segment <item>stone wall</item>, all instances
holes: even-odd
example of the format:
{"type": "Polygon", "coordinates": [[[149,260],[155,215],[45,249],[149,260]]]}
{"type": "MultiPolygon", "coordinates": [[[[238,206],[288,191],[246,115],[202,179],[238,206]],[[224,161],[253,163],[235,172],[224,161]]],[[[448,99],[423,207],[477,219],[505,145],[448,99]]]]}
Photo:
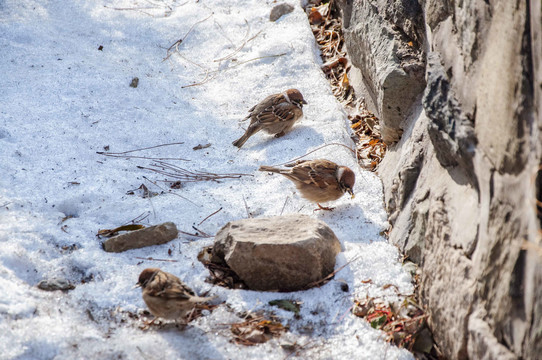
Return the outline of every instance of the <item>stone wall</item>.
{"type": "Polygon", "coordinates": [[[542,351],[542,247],[536,201],[541,195],[542,176],[537,177],[542,155],[541,127],[542,123],[542,12],[540,0],[419,0],[343,0],[337,2],[342,14],[345,39],[351,60],[362,81],[356,84],[381,119],[383,137],[391,146],[378,171],[384,184],[385,202],[392,227],[389,240],[398,245],[422,270],[420,296],[430,315],[429,322],[436,341],[447,357],[454,359],[539,359],[542,351]]]}

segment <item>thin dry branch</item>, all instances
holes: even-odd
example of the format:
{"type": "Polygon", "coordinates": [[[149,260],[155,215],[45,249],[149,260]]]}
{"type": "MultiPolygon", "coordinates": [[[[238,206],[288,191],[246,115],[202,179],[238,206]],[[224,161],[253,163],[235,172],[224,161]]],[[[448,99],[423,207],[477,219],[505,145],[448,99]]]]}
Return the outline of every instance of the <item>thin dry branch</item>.
{"type": "Polygon", "coordinates": [[[226,56],[218,59],[215,59],[214,62],[218,62],[231,59],[232,58],[245,47],[247,43],[255,39],[263,30],[260,31],[250,38],[248,38],[250,31],[250,25],[245,19],[245,22],[247,26],[247,31],[242,41],[241,45],[236,48],[233,52],[226,56]]]}
{"type": "Polygon", "coordinates": [[[282,209],[280,213],[280,215],[281,217],[288,201],[290,198],[291,197],[287,196],[283,205],[282,209]]]}
{"type": "Polygon", "coordinates": [[[247,63],[250,62],[267,58],[274,58],[283,56],[287,54],[288,53],[280,53],[278,54],[270,55],[253,58],[248,60],[237,63],[224,69],[220,69],[209,72],[212,73],[210,74],[226,71],[247,63]]]}
{"type": "MultiPolygon", "coordinates": [[[[156,163],[152,164],[148,167],[138,166],[138,168],[155,172],[159,174],[163,175],[186,182],[211,181],[217,181],[221,179],[235,179],[240,178],[243,176],[253,176],[252,174],[236,173],[226,173],[220,174],[197,170],[193,171],[162,161],[157,161],[156,163]]],[[[164,181],[170,181],[169,179],[164,181]]]]}
{"type": "Polygon", "coordinates": [[[152,149],[167,146],[184,144],[184,142],[179,142],[175,143],[162,144],[138,149],[131,150],[123,152],[95,152],[101,155],[110,157],[127,158],[135,158],[151,160],[156,160],[160,161],[164,160],[185,161],[190,161],[190,160],[179,158],[167,158],[139,156],[131,155],[126,155],[133,152],[134,152],[152,149]]]}
{"type": "Polygon", "coordinates": [[[202,238],[206,238],[213,237],[212,235],[204,234],[206,235],[201,234],[201,235],[196,233],[196,234],[189,233],[184,231],[178,230],[179,233],[189,236],[193,237],[202,238]]]}
{"type": "Polygon", "coordinates": [[[202,85],[212,80],[218,76],[218,73],[214,73],[214,76],[210,77],[209,76],[210,71],[208,70],[207,69],[205,75],[204,79],[196,83],[181,86],[182,89],[191,87],[196,86],[202,85]]]}
{"type": "Polygon", "coordinates": [[[212,17],[214,13],[211,13],[209,16],[193,24],[188,31],[183,37],[172,44],[167,50],[166,57],[162,60],[164,61],[168,59],[171,56],[172,52],[173,51],[171,51],[174,47],[176,52],[179,52],[179,47],[182,43],[193,30],[195,26],[207,20],[211,17],[212,17]]]}
{"type": "Polygon", "coordinates": [[[206,70],[204,79],[196,83],[181,86],[181,88],[185,88],[202,85],[214,79],[221,73],[227,71],[244,64],[254,61],[267,58],[273,58],[283,56],[287,53],[282,53],[280,54],[271,55],[267,56],[263,56],[251,59],[237,63],[235,65],[222,69],[213,70],[213,71],[206,70]]]}
{"type": "Polygon", "coordinates": [[[211,217],[213,216],[222,210],[223,209],[222,207],[220,208],[216,211],[206,217],[199,223],[198,222],[198,226],[200,225],[211,217]]]}
{"type": "Polygon", "coordinates": [[[150,11],[163,10],[164,12],[162,17],[169,17],[173,13],[174,9],[183,6],[189,2],[187,1],[177,5],[173,7],[173,5],[163,3],[157,4],[150,1],[146,1],[153,6],[129,7],[113,7],[104,5],[105,8],[120,11],[136,11],[149,16],[153,17],[157,17],[157,16],[146,11],[150,11]]]}
{"type": "Polygon", "coordinates": [[[334,277],[334,276],[348,265],[358,259],[361,256],[357,256],[340,267],[336,270],[329,274],[325,277],[324,278],[317,281],[311,283],[306,286],[305,289],[309,289],[315,287],[319,287],[325,284],[334,277]]]}
{"type": "Polygon", "coordinates": [[[195,226],[193,226],[191,227],[202,235],[206,237],[214,237],[214,235],[211,235],[199,229],[195,226]]]}
{"type": "Polygon", "coordinates": [[[178,260],[168,259],[158,259],[150,257],[145,258],[143,257],[135,257],[136,259],[152,261],[170,262],[178,262],[178,260]]]}
{"type": "Polygon", "coordinates": [[[171,191],[172,190],[165,189],[163,188],[154,181],[153,181],[149,179],[145,176],[143,176],[144,179],[149,182],[156,186],[166,193],[172,194],[181,198],[193,204],[194,205],[199,207],[200,206],[189,199],[181,195],[171,191]]]}

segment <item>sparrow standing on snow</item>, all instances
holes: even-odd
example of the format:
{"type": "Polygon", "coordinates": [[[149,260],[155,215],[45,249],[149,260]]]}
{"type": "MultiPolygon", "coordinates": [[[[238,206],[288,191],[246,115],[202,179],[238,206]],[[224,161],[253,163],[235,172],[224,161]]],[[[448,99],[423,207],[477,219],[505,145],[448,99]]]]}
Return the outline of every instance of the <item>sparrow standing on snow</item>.
{"type": "Polygon", "coordinates": [[[245,119],[250,118],[250,124],[244,135],[232,144],[240,148],[253,135],[259,131],[263,130],[270,134],[274,134],[277,138],[282,136],[291,129],[295,122],[303,116],[302,106],[307,103],[298,89],[289,89],[282,93],[271,95],[266,98],[261,102],[250,109],[249,114],[245,119]]]}
{"type": "Polygon", "coordinates": [[[204,302],[212,300],[214,298],[205,298],[196,296],[194,292],[176,276],[156,268],[147,268],[142,271],[140,275],[136,286],[142,288],[142,296],[151,313],[156,317],[151,324],[158,318],[180,321],[183,325],[187,323],[187,316],[194,308],[196,303],[204,302]]]}
{"type": "Polygon", "coordinates": [[[264,171],[278,173],[285,176],[295,184],[302,196],[308,200],[317,203],[320,210],[332,210],[332,208],[321,207],[320,203],[337,200],[347,191],[354,199],[353,189],[355,182],[355,174],[351,169],[345,166],[340,166],[333,162],[321,158],[316,160],[303,160],[290,165],[291,169],[283,169],[267,166],[260,166],[259,171],[264,171]]]}

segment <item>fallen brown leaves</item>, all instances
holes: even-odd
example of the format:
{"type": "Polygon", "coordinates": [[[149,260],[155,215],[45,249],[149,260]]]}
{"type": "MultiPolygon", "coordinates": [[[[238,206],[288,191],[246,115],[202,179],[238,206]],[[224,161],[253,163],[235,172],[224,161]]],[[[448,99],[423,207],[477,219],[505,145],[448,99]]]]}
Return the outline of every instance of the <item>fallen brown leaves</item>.
{"type": "Polygon", "coordinates": [[[145,228],[145,226],[140,224],[128,224],[130,225],[125,225],[118,227],[114,229],[102,229],[98,231],[97,236],[100,237],[111,237],[116,235],[120,232],[123,231],[132,231],[139,230],[145,228]]]}
{"type": "Polygon", "coordinates": [[[324,61],[322,69],[332,86],[334,95],[342,102],[349,104],[354,100],[354,94],[349,82],[347,73],[349,68],[344,47],[344,40],[342,34],[341,22],[339,18],[331,16],[329,3],[310,8],[308,15],[312,30],[316,40],[320,47],[321,52],[321,56],[324,61]]]}
{"type": "Polygon", "coordinates": [[[335,96],[343,105],[348,113],[356,142],[357,158],[363,168],[374,171],[383,158],[387,149],[386,145],[382,141],[379,126],[379,119],[373,114],[367,110],[363,99],[357,99],[348,75],[350,66],[344,43],[341,18],[334,13],[332,0],[326,3],[319,1],[312,1],[313,5],[307,8],[308,17],[315,38],[320,48],[323,61],[322,70],[330,82],[335,96]]]}
{"type": "Polygon", "coordinates": [[[360,108],[358,115],[350,115],[351,126],[357,138],[356,148],[358,160],[363,168],[373,171],[376,170],[377,165],[381,162],[386,152],[387,148],[386,144],[382,141],[378,124],[378,118],[366,109],[360,108]]]}
{"type": "Polygon", "coordinates": [[[234,335],[233,342],[241,345],[250,346],[266,342],[274,337],[280,337],[280,335],[288,329],[279,322],[273,319],[267,319],[262,315],[249,315],[246,321],[239,323],[235,323],[231,325],[231,331],[234,335]]]}
{"type": "Polygon", "coordinates": [[[416,350],[424,352],[430,352],[432,345],[429,334],[429,345],[428,349],[419,345],[427,343],[425,335],[420,336],[425,327],[427,315],[417,306],[413,303],[413,297],[407,297],[398,309],[387,303],[381,302],[374,298],[367,298],[364,300],[356,300],[352,311],[354,315],[361,317],[368,321],[373,328],[384,331],[387,335],[387,341],[392,342],[397,346],[406,348],[411,351],[416,350]]]}

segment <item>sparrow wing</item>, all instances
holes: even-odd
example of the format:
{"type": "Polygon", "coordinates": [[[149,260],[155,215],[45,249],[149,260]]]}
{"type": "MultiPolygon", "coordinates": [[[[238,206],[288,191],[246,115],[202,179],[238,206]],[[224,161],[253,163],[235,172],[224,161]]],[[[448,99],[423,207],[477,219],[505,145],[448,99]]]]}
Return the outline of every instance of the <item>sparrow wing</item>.
{"type": "Polygon", "coordinates": [[[282,94],[275,94],[269,96],[250,110],[250,114],[253,118],[253,121],[261,124],[282,122],[287,121],[292,121],[295,117],[294,109],[295,105],[288,103],[282,94]]]}
{"type": "Polygon", "coordinates": [[[192,296],[195,296],[195,293],[185,284],[177,277],[171,274],[162,271],[158,271],[152,280],[145,288],[148,295],[160,297],[168,299],[188,299],[192,296]]]}
{"type": "Polygon", "coordinates": [[[165,289],[162,291],[157,293],[156,296],[158,296],[167,299],[189,300],[193,295],[192,295],[182,288],[176,287],[173,287],[165,289]]]}
{"type": "Polygon", "coordinates": [[[327,160],[314,160],[301,163],[293,168],[292,172],[296,174],[299,180],[309,185],[314,185],[322,189],[329,187],[337,184],[336,175],[336,171],[337,165],[327,160]]]}
{"type": "Polygon", "coordinates": [[[303,163],[309,162],[312,160],[299,160],[295,161],[295,162],[284,165],[286,167],[293,167],[303,163]]]}
{"type": "Polygon", "coordinates": [[[256,116],[257,119],[260,124],[272,123],[293,121],[295,117],[293,110],[292,105],[289,104],[285,105],[277,105],[271,106],[267,108],[256,116]]]}
{"type": "Polygon", "coordinates": [[[183,283],[179,279],[179,282],[173,283],[168,287],[165,288],[161,291],[155,295],[158,296],[169,299],[174,299],[187,300],[196,295],[195,294],[192,289],[190,289],[187,285],[183,283]]]}

